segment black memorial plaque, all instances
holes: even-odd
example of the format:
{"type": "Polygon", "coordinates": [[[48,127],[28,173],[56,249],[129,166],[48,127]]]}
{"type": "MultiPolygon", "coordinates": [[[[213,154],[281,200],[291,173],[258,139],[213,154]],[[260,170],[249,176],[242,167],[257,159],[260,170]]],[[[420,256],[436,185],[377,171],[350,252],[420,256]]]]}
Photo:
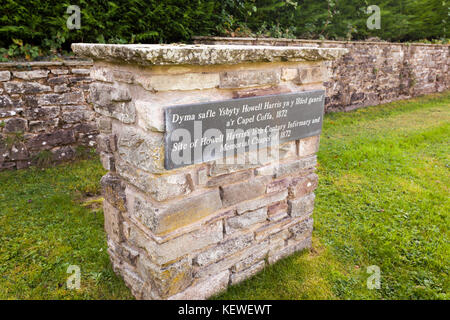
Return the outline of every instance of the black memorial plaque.
{"type": "Polygon", "coordinates": [[[289,141],[317,135],[321,132],[324,108],[325,90],[314,90],[310,91],[229,100],[167,107],[165,111],[166,132],[165,137],[165,169],[171,169],[218,159],[242,153],[255,148],[262,148],[289,141]]]}

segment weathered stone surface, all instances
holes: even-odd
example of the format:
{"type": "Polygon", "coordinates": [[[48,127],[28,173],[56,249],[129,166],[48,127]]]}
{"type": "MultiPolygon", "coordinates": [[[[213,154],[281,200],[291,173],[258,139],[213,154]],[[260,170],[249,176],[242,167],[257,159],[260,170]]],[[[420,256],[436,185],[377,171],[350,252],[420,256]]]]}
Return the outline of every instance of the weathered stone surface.
{"type": "Polygon", "coordinates": [[[250,169],[246,171],[242,171],[234,173],[221,175],[212,177],[205,182],[207,187],[211,187],[229,184],[250,179],[253,175],[253,173],[250,169]]]}
{"type": "Polygon", "coordinates": [[[255,198],[264,194],[266,187],[263,180],[259,179],[252,179],[244,182],[233,184],[221,187],[221,193],[224,206],[230,206],[237,203],[247,200],[255,198]]]}
{"type": "Polygon", "coordinates": [[[106,175],[102,177],[101,182],[102,190],[102,194],[107,201],[116,208],[124,213],[126,210],[126,205],[127,201],[125,193],[125,186],[117,175],[111,173],[107,173],[106,175]]]}
{"type": "Polygon", "coordinates": [[[236,273],[232,273],[230,279],[231,284],[236,284],[241,282],[246,279],[251,277],[259,272],[264,269],[265,265],[265,261],[261,261],[256,264],[242,271],[236,273]]]}
{"type": "Polygon", "coordinates": [[[117,133],[118,137],[118,143],[117,141],[119,155],[124,160],[143,170],[153,173],[164,172],[164,146],[163,135],[158,133],[145,133],[134,128],[126,127],[122,131],[117,133]]]}
{"type": "Polygon", "coordinates": [[[97,127],[97,129],[101,132],[106,133],[110,133],[112,128],[112,122],[111,118],[103,116],[99,116],[96,121],[97,127]]]}
{"type": "Polygon", "coordinates": [[[155,295],[161,299],[164,299],[168,297],[184,290],[192,283],[193,279],[192,275],[193,271],[191,260],[188,257],[167,266],[163,267],[156,265],[144,256],[139,256],[137,263],[137,269],[139,273],[146,282],[151,284],[151,288],[155,295]]]}
{"type": "Polygon", "coordinates": [[[110,153],[111,153],[117,150],[116,139],[116,135],[114,134],[99,134],[97,137],[97,151],[101,152],[110,153]]]}
{"type": "Polygon", "coordinates": [[[13,144],[10,150],[9,157],[9,159],[13,161],[20,160],[25,160],[29,159],[29,153],[27,149],[25,144],[22,142],[17,142],[13,144]]]}
{"type": "Polygon", "coordinates": [[[292,182],[290,187],[289,188],[289,193],[290,197],[296,198],[304,196],[314,191],[316,188],[318,184],[318,178],[317,174],[313,173],[309,174],[309,175],[292,179],[292,182]]]}
{"type": "Polygon", "coordinates": [[[68,84],[63,84],[61,85],[56,85],[54,88],[54,92],[57,93],[63,93],[71,90],[70,89],[67,85],[68,84]]]}
{"type": "Polygon", "coordinates": [[[25,80],[31,80],[35,79],[46,78],[49,72],[50,71],[46,70],[36,69],[38,70],[24,71],[14,71],[13,74],[14,77],[19,78],[25,80]]]}
{"type": "Polygon", "coordinates": [[[53,156],[52,158],[54,162],[66,161],[71,160],[75,158],[76,154],[75,150],[70,146],[61,146],[63,147],[58,147],[53,150],[52,151],[53,156]]]}
{"type": "Polygon", "coordinates": [[[105,116],[109,116],[117,119],[125,123],[135,123],[136,112],[134,104],[131,100],[131,97],[128,90],[124,88],[111,86],[113,85],[98,83],[92,83],[90,86],[90,96],[91,100],[94,104],[95,110],[99,113],[105,116]]]}
{"type": "Polygon", "coordinates": [[[24,110],[24,116],[29,119],[32,120],[46,120],[53,119],[59,116],[60,111],[60,107],[56,106],[50,106],[48,107],[43,107],[28,109],[24,110]]]}
{"type": "Polygon", "coordinates": [[[205,266],[220,260],[229,255],[231,255],[250,246],[253,240],[253,234],[244,234],[225,241],[199,254],[194,260],[195,265],[201,266],[205,266]]]}
{"type": "Polygon", "coordinates": [[[288,208],[287,202],[285,201],[281,201],[268,206],[268,216],[270,217],[278,214],[282,212],[287,212],[288,208]]]}
{"type": "Polygon", "coordinates": [[[154,103],[150,103],[144,100],[137,100],[135,103],[136,112],[138,120],[138,125],[143,128],[150,131],[163,132],[165,131],[164,111],[165,107],[160,105],[155,105],[154,103]]]}
{"type": "Polygon", "coordinates": [[[303,197],[291,200],[288,200],[289,210],[290,215],[293,217],[303,217],[307,215],[313,211],[314,207],[314,202],[315,196],[313,193],[303,197]]]}
{"type": "Polygon", "coordinates": [[[211,214],[220,209],[222,206],[218,189],[214,189],[195,195],[191,195],[182,199],[175,201],[157,204],[153,204],[136,194],[133,195],[134,201],[133,207],[129,208],[135,216],[155,234],[161,235],[166,234],[179,228],[193,223],[211,214]]]}
{"type": "Polygon", "coordinates": [[[259,86],[279,83],[280,79],[280,70],[275,69],[273,70],[246,70],[232,71],[222,72],[220,75],[220,88],[237,88],[244,87],[259,86]]]}
{"type": "Polygon", "coordinates": [[[128,45],[94,44],[76,43],[72,45],[72,50],[78,55],[91,58],[98,60],[115,61],[119,60],[147,65],[167,65],[176,64],[181,65],[188,64],[203,65],[226,64],[235,64],[247,62],[292,61],[306,61],[333,60],[345,54],[347,50],[343,48],[334,48],[330,49],[306,47],[248,46],[238,45],[232,46],[226,45],[217,45],[213,46],[207,45],[181,45],[177,44],[159,45],[128,45]]]}
{"type": "Polygon", "coordinates": [[[6,82],[4,85],[5,90],[9,93],[24,94],[32,94],[51,91],[51,87],[46,85],[43,85],[37,82],[25,82],[9,81],[11,82],[6,82]]]}
{"type": "Polygon", "coordinates": [[[119,160],[116,167],[118,173],[124,178],[143,192],[149,193],[151,197],[157,201],[164,201],[168,200],[191,193],[193,189],[190,176],[183,173],[169,175],[154,175],[138,169],[119,160]]]}
{"type": "Polygon", "coordinates": [[[52,74],[58,75],[62,75],[70,73],[69,72],[69,70],[65,69],[52,69],[50,70],[52,74]]]}
{"type": "Polygon", "coordinates": [[[291,182],[291,178],[289,177],[281,179],[278,180],[275,180],[267,185],[267,187],[266,192],[269,193],[277,192],[285,190],[290,184],[291,182]]]}
{"type": "Polygon", "coordinates": [[[11,75],[10,71],[0,71],[0,81],[6,81],[10,80],[11,76],[11,75]]]}
{"type": "Polygon", "coordinates": [[[280,251],[274,251],[269,253],[268,262],[270,264],[272,264],[283,258],[284,258],[296,252],[298,252],[308,248],[311,248],[312,242],[311,243],[311,238],[307,238],[297,242],[293,242],[289,243],[288,244],[285,248],[280,251]]]}
{"type": "Polygon", "coordinates": [[[105,230],[107,234],[111,239],[113,241],[118,244],[123,240],[122,230],[121,229],[122,217],[120,211],[113,207],[108,201],[104,201],[103,206],[105,226],[105,230]]]}
{"type": "Polygon", "coordinates": [[[311,236],[313,228],[313,218],[306,218],[306,219],[295,225],[289,228],[289,230],[292,235],[292,239],[297,240],[305,239],[306,238],[311,236]]]}
{"type": "Polygon", "coordinates": [[[139,79],[137,81],[142,84],[145,89],[150,90],[162,91],[177,90],[196,90],[214,88],[219,86],[220,81],[218,73],[186,73],[188,74],[174,75],[156,75],[139,79]]]}
{"type": "Polygon", "coordinates": [[[115,171],[115,160],[113,155],[107,153],[101,152],[100,155],[100,160],[105,170],[111,171],[115,171]]]}
{"type": "Polygon", "coordinates": [[[45,133],[39,134],[29,139],[26,143],[29,150],[47,150],[53,148],[51,147],[66,145],[74,143],[76,141],[75,136],[73,130],[59,130],[49,133],[45,133]]]}
{"type": "Polygon", "coordinates": [[[172,261],[172,262],[189,254],[198,250],[219,242],[223,239],[223,228],[222,221],[217,221],[215,223],[205,226],[198,230],[185,234],[166,242],[159,244],[154,241],[145,235],[135,227],[129,228],[126,234],[127,240],[136,247],[145,249],[150,259],[155,263],[160,265],[164,265],[172,261]]]}
{"type": "Polygon", "coordinates": [[[233,272],[239,272],[248,268],[249,268],[257,263],[262,260],[264,260],[268,253],[269,248],[268,243],[268,241],[264,241],[259,244],[249,249],[248,249],[250,254],[247,253],[243,259],[239,259],[241,260],[235,264],[232,268],[233,272]]]}
{"type": "Polygon", "coordinates": [[[290,217],[289,217],[284,218],[284,219],[267,224],[255,230],[255,239],[258,241],[265,239],[266,239],[270,236],[276,234],[285,230],[290,226],[300,221],[302,219],[300,218],[293,219],[290,217]]]}
{"type": "Polygon", "coordinates": [[[270,165],[263,167],[255,169],[255,174],[260,175],[272,176],[275,178],[281,178],[288,175],[294,175],[303,170],[314,168],[317,162],[316,156],[310,156],[308,157],[292,161],[281,163],[277,165],[270,165]]]}
{"type": "Polygon", "coordinates": [[[90,108],[84,105],[73,105],[69,106],[63,106],[62,109],[61,118],[63,122],[72,124],[76,123],[80,123],[94,120],[95,116],[94,112],[90,110],[90,108]]]}
{"type": "Polygon", "coordinates": [[[51,93],[53,94],[46,94],[39,96],[38,100],[38,104],[42,106],[51,105],[59,105],[76,104],[80,104],[85,102],[84,99],[84,95],[80,92],[66,92],[68,93],[57,94],[51,93]]]}
{"type": "Polygon", "coordinates": [[[177,294],[169,298],[171,300],[203,300],[216,294],[226,289],[229,281],[229,276],[230,272],[227,270],[212,276],[208,278],[198,280],[195,284],[184,291],[177,294]]]}
{"type": "Polygon", "coordinates": [[[319,146],[319,136],[312,136],[314,137],[310,137],[299,140],[299,155],[300,157],[304,157],[312,155],[318,152],[319,146]]]}
{"type": "Polygon", "coordinates": [[[247,212],[239,216],[228,218],[225,225],[226,233],[232,233],[241,229],[247,228],[257,223],[266,221],[267,217],[267,208],[261,208],[256,210],[247,212]]]}
{"type": "Polygon", "coordinates": [[[286,199],[288,192],[287,190],[284,191],[279,193],[267,195],[256,199],[243,202],[240,203],[236,205],[236,209],[238,214],[241,214],[247,211],[259,209],[258,208],[264,207],[272,203],[274,203],[286,199]]]}
{"type": "Polygon", "coordinates": [[[18,118],[12,118],[4,120],[5,125],[4,127],[4,131],[5,133],[12,132],[24,132],[28,129],[28,124],[26,119],[18,118]]]}
{"type": "Polygon", "coordinates": [[[70,71],[74,74],[87,75],[91,74],[90,73],[90,69],[82,68],[74,68],[70,71]]]}
{"type": "Polygon", "coordinates": [[[300,67],[299,68],[299,81],[301,84],[314,83],[322,83],[324,78],[322,72],[322,70],[320,66],[312,66],[314,67],[308,66],[302,66],[300,67]]]}

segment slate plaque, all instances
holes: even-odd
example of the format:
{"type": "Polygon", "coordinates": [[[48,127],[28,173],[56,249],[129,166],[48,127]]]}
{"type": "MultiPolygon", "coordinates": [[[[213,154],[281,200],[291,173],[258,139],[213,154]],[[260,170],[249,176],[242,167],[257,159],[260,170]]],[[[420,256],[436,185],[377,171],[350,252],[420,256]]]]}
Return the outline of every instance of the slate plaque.
{"type": "Polygon", "coordinates": [[[325,90],[314,90],[295,93],[272,95],[185,105],[172,106],[165,109],[165,122],[166,126],[165,143],[165,169],[172,169],[198,163],[239,155],[248,151],[261,150],[289,141],[317,135],[321,132],[324,108],[325,90]]]}

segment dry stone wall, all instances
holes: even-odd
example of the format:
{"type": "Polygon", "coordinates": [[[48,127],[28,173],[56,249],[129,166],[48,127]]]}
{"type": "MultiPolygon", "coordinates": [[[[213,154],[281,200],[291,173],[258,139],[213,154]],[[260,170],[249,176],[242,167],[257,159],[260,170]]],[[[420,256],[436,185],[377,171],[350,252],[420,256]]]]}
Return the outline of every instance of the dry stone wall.
{"type": "Polygon", "coordinates": [[[89,61],[66,61],[58,62],[4,63],[0,63],[0,170],[25,168],[40,161],[49,162],[57,162],[74,159],[77,146],[94,147],[96,142],[96,133],[95,114],[88,102],[89,98],[90,69],[93,63],[89,61]]]}
{"type": "Polygon", "coordinates": [[[326,48],[348,48],[348,53],[340,58],[326,63],[329,74],[329,80],[324,84],[327,90],[326,111],[346,111],[366,106],[385,103],[400,99],[405,99],[424,94],[444,91],[450,89],[450,45],[422,44],[418,43],[408,44],[384,42],[330,41],[297,40],[299,39],[249,38],[197,37],[195,42],[209,44],[259,45],[282,46],[308,46],[326,48]]]}

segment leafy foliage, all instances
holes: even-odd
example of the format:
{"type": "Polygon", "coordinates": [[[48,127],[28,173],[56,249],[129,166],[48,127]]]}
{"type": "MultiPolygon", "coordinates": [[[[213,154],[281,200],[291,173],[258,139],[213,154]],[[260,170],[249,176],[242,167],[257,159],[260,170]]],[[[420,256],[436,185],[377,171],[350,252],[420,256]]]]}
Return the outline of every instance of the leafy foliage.
{"type": "Polygon", "coordinates": [[[188,41],[195,35],[260,36],[317,39],[336,39],[340,40],[363,39],[371,37],[394,41],[409,41],[441,39],[448,39],[448,8],[443,0],[381,0],[376,2],[381,10],[381,29],[369,30],[366,25],[367,17],[366,8],[373,3],[367,0],[225,0],[221,1],[205,0],[186,1],[182,0],[113,0],[109,1],[65,0],[0,0],[0,54],[3,58],[20,57],[31,60],[43,55],[60,55],[65,51],[70,51],[70,42],[128,43],[160,43],[188,41]],[[67,9],[69,5],[77,5],[81,10],[81,28],[77,30],[68,30],[66,23],[69,16],[67,9]]]}

